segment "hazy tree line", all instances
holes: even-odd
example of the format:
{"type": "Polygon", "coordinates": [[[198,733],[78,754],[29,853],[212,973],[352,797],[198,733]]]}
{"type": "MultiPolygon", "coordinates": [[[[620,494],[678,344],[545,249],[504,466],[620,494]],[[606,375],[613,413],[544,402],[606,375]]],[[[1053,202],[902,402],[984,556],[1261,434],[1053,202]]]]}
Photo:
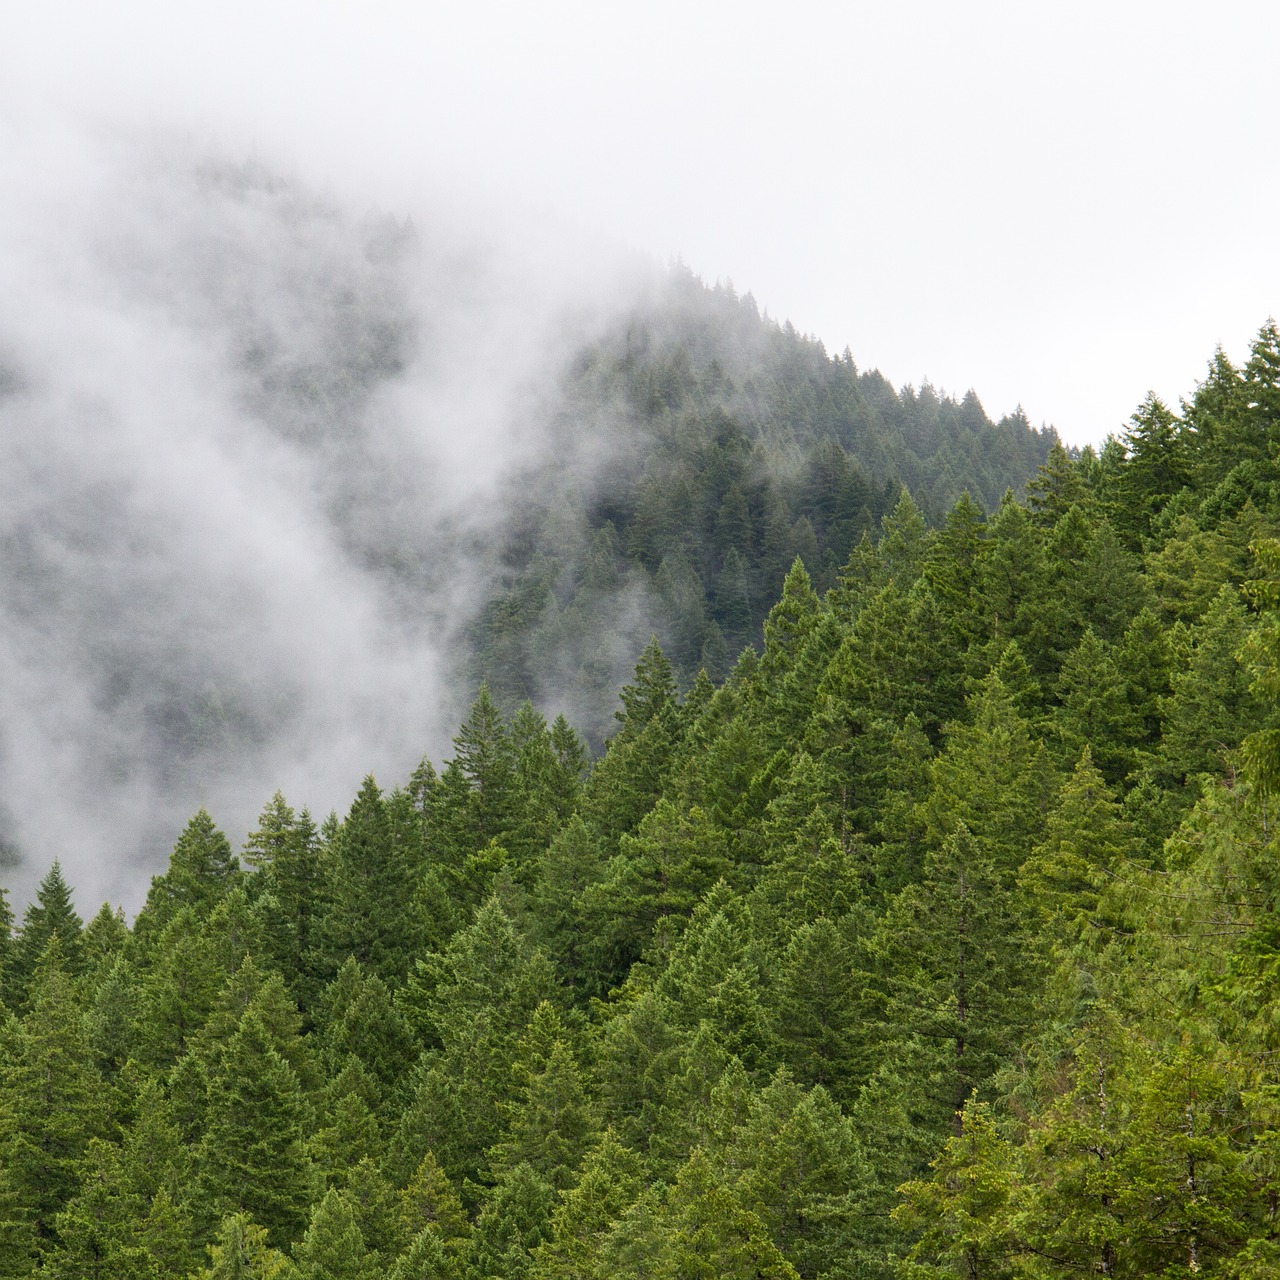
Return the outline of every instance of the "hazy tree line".
{"type": "Polygon", "coordinates": [[[483,689],[439,769],[427,762],[390,792],[367,779],[346,815],[317,822],[275,795],[238,858],[207,812],[192,818],[132,926],[108,904],[84,924],[56,864],[21,919],[0,925],[0,1275],[161,1280],[184,1278],[849,1277],[1273,1276],[1280,1267],[1277,858],[1272,797],[1280,783],[1280,530],[1280,333],[1269,323],[1241,369],[1216,356],[1207,379],[1177,412],[1149,398],[1123,436],[1073,458],[1055,444],[1019,500],[1007,492],[991,512],[963,493],[934,528],[904,490],[820,592],[803,560],[793,561],[761,632],[720,682],[699,674],[684,693],[662,645],[650,643],[622,693],[616,731],[594,763],[575,729],[525,706],[510,715],[483,689]]]}
{"type": "Polygon", "coordinates": [[[745,644],[760,644],[761,626],[794,559],[802,558],[820,592],[834,586],[850,550],[864,534],[874,538],[905,484],[928,521],[937,524],[964,490],[989,512],[1008,488],[1022,489],[1057,438],[1052,429],[1033,430],[1021,411],[992,424],[972,391],[958,402],[926,385],[895,390],[878,371],[860,372],[848,352],[832,359],[817,341],[761,317],[751,296],[739,298],[729,286],[708,287],[677,266],[652,298],[576,356],[561,386],[547,457],[537,471],[521,474],[502,505],[508,513],[492,541],[486,597],[471,630],[471,675],[511,711],[523,700],[568,705],[594,747],[608,734],[618,678],[650,633],[656,633],[683,689],[701,669],[721,681],[745,644]]]}

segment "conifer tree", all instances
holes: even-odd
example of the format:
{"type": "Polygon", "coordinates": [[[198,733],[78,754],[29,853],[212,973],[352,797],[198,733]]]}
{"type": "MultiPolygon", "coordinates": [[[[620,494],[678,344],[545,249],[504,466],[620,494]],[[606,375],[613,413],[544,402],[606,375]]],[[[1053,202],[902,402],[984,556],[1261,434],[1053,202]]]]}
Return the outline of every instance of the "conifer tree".
{"type": "Polygon", "coordinates": [[[530,925],[534,938],[555,964],[561,981],[571,987],[602,995],[608,987],[586,968],[585,953],[589,948],[585,937],[583,897],[587,890],[602,880],[605,873],[605,861],[598,841],[576,812],[559,831],[542,857],[530,895],[531,916],[530,925]]]}
{"type": "Polygon", "coordinates": [[[86,970],[91,982],[100,979],[114,967],[116,961],[126,948],[130,936],[128,927],[125,922],[123,908],[113,908],[109,902],[104,902],[99,910],[86,926],[83,935],[86,970]]]}
{"type": "Polygon", "coordinates": [[[1055,439],[1050,446],[1048,455],[1026,487],[1027,505],[1037,524],[1046,528],[1052,528],[1068,510],[1084,499],[1084,488],[1076,465],[1060,441],[1055,439]]]}
{"type": "Polygon", "coordinates": [[[497,1170],[525,1162],[556,1191],[562,1191],[574,1183],[578,1165],[597,1131],[582,1072],[571,1047],[562,1039],[556,1039],[543,1059],[529,1067],[520,1100],[513,1107],[506,1137],[493,1149],[492,1162],[497,1170]]]}
{"type": "Polygon", "coordinates": [[[970,723],[956,723],[948,728],[945,751],[932,762],[929,792],[920,809],[929,843],[937,848],[963,825],[978,839],[1001,874],[1010,878],[1029,851],[1046,805],[1049,779],[1043,750],[1031,737],[998,675],[989,675],[969,698],[970,723]]]}
{"type": "Polygon", "coordinates": [[[246,840],[246,862],[257,868],[264,881],[264,892],[274,899],[269,939],[270,954],[297,999],[309,1005],[318,993],[324,941],[321,932],[327,883],[318,834],[307,810],[297,815],[278,791],[259,816],[258,826],[246,840]]]}
{"type": "Polygon", "coordinates": [[[343,1193],[330,1189],[315,1207],[305,1234],[294,1251],[294,1264],[299,1280],[373,1280],[375,1259],[371,1259],[349,1198],[343,1193]]]}
{"type": "Polygon", "coordinates": [[[234,886],[240,875],[238,862],[225,836],[215,827],[208,811],[201,809],[189,822],[173,848],[166,874],[153,878],[146,903],[135,924],[135,935],[144,943],[157,935],[180,910],[189,909],[196,920],[205,919],[225,893],[234,886]]]}
{"type": "Polygon", "coordinates": [[[696,1151],[681,1169],[675,1183],[659,1203],[643,1198],[625,1215],[605,1242],[600,1273],[629,1276],[639,1274],[670,1280],[686,1276],[715,1276],[730,1280],[799,1280],[799,1274],[770,1240],[763,1221],[744,1207],[732,1188],[719,1178],[705,1152],[696,1151]]]}
{"type": "Polygon", "coordinates": [[[77,1190],[79,1160],[92,1138],[102,1135],[105,1120],[101,1080],[95,1068],[70,978],[63,966],[60,935],[52,934],[31,981],[31,1007],[16,1030],[16,1042],[9,1048],[0,1086],[0,1174],[6,1194],[0,1197],[0,1238],[17,1267],[9,1274],[22,1274],[21,1260],[28,1252],[38,1258],[58,1242],[55,1220],[77,1190]]]}
{"type": "Polygon", "coordinates": [[[500,712],[487,687],[483,685],[454,741],[455,759],[468,783],[470,791],[469,816],[475,848],[481,847],[491,839],[502,836],[510,819],[510,807],[515,763],[507,729],[500,712]]]}
{"type": "Polygon", "coordinates": [[[150,962],[141,982],[140,1055],[143,1061],[158,1068],[168,1068],[178,1061],[211,1012],[225,977],[211,960],[209,939],[203,934],[193,908],[185,907],[176,910],[153,936],[148,949],[150,962]]]}
{"type": "Polygon", "coordinates": [[[1249,620],[1238,590],[1224,585],[1192,637],[1194,644],[1186,669],[1173,675],[1170,695],[1163,705],[1164,726],[1158,767],[1179,784],[1190,785],[1201,773],[1223,774],[1227,767],[1230,754],[1247,734],[1261,726],[1262,708],[1249,687],[1249,676],[1239,659],[1249,631],[1249,620]]]}
{"type": "Polygon", "coordinates": [[[859,1246],[871,1176],[851,1123],[823,1088],[805,1089],[780,1070],[763,1089],[750,1095],[745,1115],[734,1129],[727,1147],[714,1152],[713,1158],[735,1178],[734,1190],[741,1203],[759,1217],[772,1241],[800,1275],[839,1275],[859,1246]]]}
{"type": "Polygon", "coordinates": [[[197,1155],[197,1183],[204,1212],[220,1216],[243,1211],[266,1228],[273,1242],[282,1245],[297,1238],[305,1221],[313,1177],[304,1146],[309,1111],[294,1071],[276,1051],[257,1011],[247,1011],[210,1079],[207,1130],[197,1155]]]}
{"type": "Polygon", "coordinates": [[[614,853],[621,835],[633,831],[658,798],[674,762],[674,753],[680,734],[679,712],[673,673],[655,638],[646,648],[637,665],[634,682],[621,690],[624,711],[616,713],[623,725],[609,744],[605,755],[595,766],[581,797],[580,810],[584,819],[604,838],[607,852],[614,853]]]}
{"type": "Polygon", "coordinates": [[[470,1227],[458,1196],[432,1152],[428,1149],[399,1196],[401,1229],[407,1238],[416,1241],[424,1231],[429,1231],[443,1244],[455,1253],[469,1233],[470,1227]]]}
{"type": "Polygon", "coordinates": [[[903,890],[885,912],[877,945],[882,952],[883,1032],[895,1042],[916,1041],[927,1067],[914,1083],[921,1105],[938,1135],[951,1123],[974,1088],[984,1087],[1003,1059],[1021,1039],[1029,1023],[1036,965],[1025,945],[1026,930],[1013,893],[1002,880],[994,859],[962,823],[940,848],[926,858],[924,881],[903,890]]]}
{"type": "Polygon", "coordinates": [[[210,1266],[200,1273],[200,1280],[290,1280],[290,1269],[286,1257],[268,1244],[266,1230],[254,1223],[247,1214],[240,1213],[226,1216],[220,1225],[216,1239],[209,1247],[210,1266]]]}
{"type": "Polygon", "coordinates": [[[1063,665],[1058,684],[1058,691],[1062,704],[1055,718],[1057,733],[1067,759],[1076,759],[1087,744],[1104,777],[1117,784],[1128,772],[1133,760],[1129,744],[1137,734],[1124,682],[1108,646],[1089,628],[1063,665]]]}
{"type": "Polygon", "coordinates": [[[858,1001],[851,982],[855,952],[846,931],[826,917],[820,917],[792,933],[780,965],[775,991],[779,1037],[783,1055],[797,1077],[806,1083],[824,1086],[838,1097],[847,1096],[864,1067],[859,1049],[864,1034],[858,1001]]]}
{"type": "Polygon", "coordinates": [[[604,1241],[613,1225],[638,1199],[645,1184],[645,1168],[637,1154],[622,1145],[610,1128],[604,1132],[585,1160],[577,1183],[562,1196],[553,1214],[550,1238],[535,1250],[533,1275],[541,1280],[584,1280],[597,1274],[595,1265],[604,1241]]]}
{"type": "Polygon", "coordinates": [[[403,1255],[395,1262],[389,1274],[389,1280],[460,1280],[461,1274],[457,1263],[433,1229],[428,1227],[423,1229],[414,1239],[403,1255]]]}
{"type": "Polygon", "coordinates": [[[492,1275],[521,1280],[531,1272],[533,1250],[549,1238],[554,1192],[528,1164],[518,1164],[505,1173],[479,1214],[469,1243],[465,1274],[469,1280],[484,1280],[492,1275]]]}
{"type": "Polygon", "coordinates": [[[1033,672],[1039,677],[1046,673],[1051,662],[1052,649],[1040,608],[1046,593],[1046,565],[1042,539],[1023,507],[1007,492],[988,524],[988,543],[980,563],[979,580],[980,597],[983,603],[984,630],[994,640],[997,653],[1012,639],[1018,641],[1033,672]]]}
{"type": "Polygon", "coordinates": [[[956,648],[964,648],[979,636],[981,627],[979,599],[980,565],[987,533],[985,516],[966,490],[956,502],[935,538],[922,568],[922,575],[941,611],[945,627],[951,633],[956,648]]]}
{"type": "Polygon", "coordinates": [[[1191,479],[1192,461],[1182,424],[1154,392],[1150,392],[1133,415],[1123,439],[1128,455],[1121,477],[1114,517],[1122,531],[1136,544],[1149,533],[1153,522],[1167,504],[1191,479]]]}
{"type": "Polygon", "coordinates": [[[367,777],[336,837],[329,865],[331,910],[328,927],[331,964],[337,969],[349,955],[393,987],[403,981],[417,949],[416,919],[408,907],[413,900],[421,869],[394,841],[386,805],[373,777],[367,777]]]}
{"type": "Polygon", "coordinates": [[[409,1025],[384,982],[375,975],[364,972],[353,956],[349,957],[335,979],[322,994],[318,1014],[320,1050],[331,1075],[335,1075],[350,1056],[354,1056],[385,1093],[402,1081],[416,1059],[417,1051],[409,1025]]]}
{"type": "Polygon", "coordinates": [[[84,968],[83,923],[72,905],[71,890],[64,877],[59,862],[55,860],[38,887],[36,897],[24,912],[21,931],[12,955],[12,979],[23,991],[30,982],[53,935],[58,933],[62,967],[72,977],[78,976],[84,968]]]}
{"type": "Polygon", "coordinates": [[[1096,914],[1109,877],[1135,852],[1135,835],[1101,773],[1094,766],[1088,745],[1083,747],[1072,776],[1065,783],[1056,805],[1046,823],[1043,842],[1038,844],[1019,872],[1019,882],[1030,895],[1031,907],[1047,934],[1068,947],[1079,941],[1087,924],[1097,924],[1096,914]]]}

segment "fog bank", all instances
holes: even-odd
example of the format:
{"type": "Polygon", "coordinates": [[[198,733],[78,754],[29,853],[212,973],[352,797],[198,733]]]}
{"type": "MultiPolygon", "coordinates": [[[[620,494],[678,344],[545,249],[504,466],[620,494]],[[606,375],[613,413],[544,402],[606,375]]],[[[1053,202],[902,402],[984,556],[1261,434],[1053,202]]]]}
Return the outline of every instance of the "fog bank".
{"type": "Polygon", "coordinates": [[[585,264],[549,233],[535,240],[453,206],[377,213],[304,188],[267,165],[176,140],[53,126],[6,136],[5,168],[26,178],[0,190],[0,432],[8,462],[0,481],[0,833],[21,866],[5,873],[20,902],[54,857],[61,858],[84,909],[108,895],[134,908],[185,820],[201,804],[238,841],[275,788],[319,814],[346,806],[366,771],[388,786],[402,780],[424,753],[441,758],[464,708],[456,661],[463,631],[484,590],[484,547],[504,479],[536,458],[558,400],[557,374],[568,354],[620,307],[645,269],[630,263],[585,264]]]}

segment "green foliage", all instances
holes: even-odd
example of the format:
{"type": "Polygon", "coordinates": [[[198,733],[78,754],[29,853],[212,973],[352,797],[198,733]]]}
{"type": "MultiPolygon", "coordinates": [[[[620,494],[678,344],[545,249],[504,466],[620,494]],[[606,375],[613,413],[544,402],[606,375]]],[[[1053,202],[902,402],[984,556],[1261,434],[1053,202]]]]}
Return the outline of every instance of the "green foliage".
{"type": "Polygon", "coordinates": [[[249,1008],[210,1075],[206,1133],[195,1157],[202,1209],[218,1218],[228,1213],[246,1212],[266,1229],[272,1242],[281,1245],[297,1238],[304,1223],[312,1185],[312,1172],[303,1143],[310,1113],[294,1070],[276,1050],[257,1010],[249,1008]]]}
{"type": "Polygon", "coordinates": [[[288,1280],[289,1270],[285,1257],[267,1244],[267,1232],[244,1214],[234,1214],[224,1218],[215,1241],[209,1246],[210,1266],[200,1273],[200,1280],[288,1280]]]}
{"type": "MultiPolygon", "coordinates": [[[[842,443],[740,422],[716,399],[733,375],[648,346],[627,367],[624,402],[644,405],[660,464],[573,516],[593,532],[583,564],[514,557],[511,611],[488,614],[489,640],[513,663],[509,679],[480,691],[439,773],[426,761],[389,793],[367,778],[346,815],[317,829],[276,794],[246,842],[246,874],[206,812],[193,817],[133,925],[108,905],[83,927],[56,864],[16,924],[0,894],[0,1275],[103,1280],[648,1277],[1270,1276],[1277,1268],[1280,851],[1273,810],[1280,769],[1280,552],[1275,461],[1280,340],[1269,325],[1240,370],[1221,357],[1179,415],[1149,398],[1124,438],[1075,456],[1037,436],[1026,506],[1007,492],[988,520],[977,500],[937,491],[869,481],[842,443]],[[571,672],[610,631],[589,612],[616,606],[623,591],[659,600],[662,639],[645,647],[603,755],[518,696],[537,670],[531,639],[555,635],[571,672]],[[730,667],[723,637],[764,640],[730,667]]],[[[831,421],[866,404],[973,439],[985,429],[978,404],[890,388],[777,332],[796,397],[826,378],[831,421]]],[[[592,698],[613,678],[603,649],[592,660],[592,698]]],[[[1035,434],[1013,419],[1003,436],[1013,456],[1035,434]]],[[[989,467],[980,501],[1004,490],[989,467]]]]}

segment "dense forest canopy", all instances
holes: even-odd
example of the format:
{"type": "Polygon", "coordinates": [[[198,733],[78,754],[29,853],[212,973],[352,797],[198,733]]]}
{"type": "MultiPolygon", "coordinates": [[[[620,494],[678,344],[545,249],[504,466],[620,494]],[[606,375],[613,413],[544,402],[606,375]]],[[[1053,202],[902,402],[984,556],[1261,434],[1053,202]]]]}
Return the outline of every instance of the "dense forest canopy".
{"type": "MultiPolygon", "coordinates": [[[[368,777],[345,814],[318,822],[276,793],[238,856],[205,810],[191,818],[133,922],[107,903],[85,923],[58,863],[20,918],[0,921],[0,1275],[154,1280],[619,1277],[1273,1277],[1280,1268],[1275,792],[1280,788],[1280,333],[1268,322],[1241,368],[1217,353],[1205,379],[1177,411],[1149,397],[1122,435],[1074,458],[1054,442],[1020,500],[1007,491],[991,511],[962,492],[936,528],[905,489],[836,570],[794,559],[761,630],[720,681],[700,673],[684,691],[661,643],[648,643],[621,695],[615,731],[594,763],[579,732],[525,704],[508,713],[483,686],[440,765],[427,761],[388,791],[368,777]]],[[[644,572],[669,557],[657,532],[634,533],[639,504],[606,518],[644,572]]],[[[834,388],[875,385],[806,345],[775,334],[782,351],[812,360],[834,388]]],[[[680,470],[637,460],[650,485],[681,484],[680,470]]],[[[751,451],[776,445],[765,420],[743,436],[751,451]]]]}

